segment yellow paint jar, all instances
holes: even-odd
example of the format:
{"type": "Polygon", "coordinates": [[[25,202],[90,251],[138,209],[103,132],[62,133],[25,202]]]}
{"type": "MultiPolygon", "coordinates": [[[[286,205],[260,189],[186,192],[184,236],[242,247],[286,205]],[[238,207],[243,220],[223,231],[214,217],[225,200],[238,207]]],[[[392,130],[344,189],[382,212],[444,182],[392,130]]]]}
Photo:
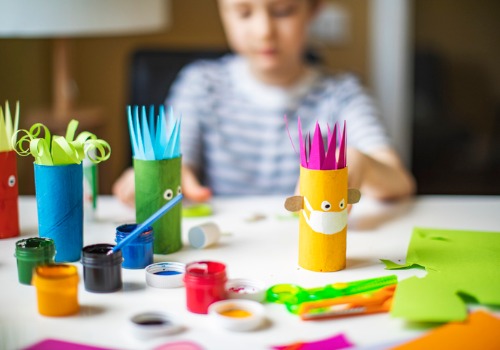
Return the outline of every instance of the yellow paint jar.
{"type": "Polygon", "coordinates": [[[77,268],[75,266],[66,264],[55,264],[51,265],[44,265],[36,267],[34,273],[32,282],[37,291],[38,309],[40,314],[46,316],[66,316],[75,314],[79,311],[78,296],[78,284],[79,280],[77,268]]]}

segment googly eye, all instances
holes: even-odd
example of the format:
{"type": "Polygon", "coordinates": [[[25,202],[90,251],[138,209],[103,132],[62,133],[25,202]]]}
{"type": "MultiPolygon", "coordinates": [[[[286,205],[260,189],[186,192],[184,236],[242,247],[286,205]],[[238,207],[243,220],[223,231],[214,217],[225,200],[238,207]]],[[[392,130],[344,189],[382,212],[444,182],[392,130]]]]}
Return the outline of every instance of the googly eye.
{"type": "Polygon", "coordinates": [[[9,187],[13,187],[16,183],[16,177],[13,175],[11,175],[8,179],[8,185],[9,187]]]}
{"type": "Polygon", "coordinates": [[[171,189],[167,189],[164,193],[163,195],[164,199],[169,200],[171,200],[173,197],[173,191],[171,189]]]}
{"type": "Polygon", "coordinates": [[[321,208],[323,211],[327,211],[331,209],[331,204],[327,201],[323,201],[321,205],[321,208]]]}
{"type": "Polygon", "coordinates": [[[345,199],[342,199],[339,203],[339,207],[340,209],[344,209],[345,207],[345,199]]]}
{"type": "Polygon", "coordinates": [[[181,186],[178,186],[177,191],[177,193],[178,195],[182,193],[181,186]]]}

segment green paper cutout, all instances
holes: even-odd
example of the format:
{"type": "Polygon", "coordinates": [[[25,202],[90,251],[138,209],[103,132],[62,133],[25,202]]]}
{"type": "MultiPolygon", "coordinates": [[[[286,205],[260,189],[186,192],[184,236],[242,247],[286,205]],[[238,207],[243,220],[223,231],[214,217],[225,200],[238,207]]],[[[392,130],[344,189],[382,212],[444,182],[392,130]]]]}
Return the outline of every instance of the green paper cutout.
{"type": "Polygon", "coordinates": [[[13,150],[13,144],[17,141],[11,138],[17,132],[19,120],[19,102],[16,103],[15,117],[13,123],[8,101],[6,101],[4,110],[0,105],[0,152],[4,152],[13,150]]]}
{"type": "Polygon", "coordinates": [[[97,138],[96,135],[86,131],[82,132],[74,139],[75,134],[78,126],[78,121],[72,119],[68,125],[65,137],[56,135],[52,135],[47,127],[40,123],[34,124],[29,130],[21,129],[13,133],[11,140],[15,150],[19,155],[24,156],[31,154],[35,159],[35,164],[46,165],[59,165],[80,164],[85,157],[95,164],[106,160],[110,157],[111,151],[110,145],[105,141],[97,138]],[[20,135],[19,140],[16,139],[20,135]]]}
{"type": "MultiPolygon", "coordinates": [[[[137,223],[141,223],[149,217],[161,207],[169,200],[180,193],[181,177],[181,157],[159,160],[146,160],[134,159],[135,181],[136,195],[135,199],[136,207],[136,219],[137,223]],[[171,192],[172,197],[168,197],[171,192]]],[[[154,244],[154,254],[167,254],[175,252],[182,248],[181,231],[181,219],[182,205],[177,205],[161,218],[153,224],[154,244]]]]}
{"type": "Polygon", "coordinates": [[[392,316],[404,318],[411,321],[426,322],[437,322],[460,321],[467,319],[467,309],[464,300],[464,296],[474,298],[478,303],[489,306],[500,306],[500,232],[485,232],[414,228],[407,255],[406,264],[399,264],[386,260],[382,260],[387,269],[396,269],[417,266],[423,266],[428,274],[423,278],[413,277],[400,281],[395,294],[391,311],[392,316]]]}

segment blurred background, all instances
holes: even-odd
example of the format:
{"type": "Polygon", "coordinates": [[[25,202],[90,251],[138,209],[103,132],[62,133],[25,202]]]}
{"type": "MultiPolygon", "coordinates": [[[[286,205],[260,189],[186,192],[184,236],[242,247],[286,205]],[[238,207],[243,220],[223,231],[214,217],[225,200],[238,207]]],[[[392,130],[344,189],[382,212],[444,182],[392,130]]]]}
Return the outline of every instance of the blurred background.
{"type": "MultiPolygon", "coordinates": [[[[500,194],[500,2],[496,0],[326,0],[327,6],[311,32],[313,49],[332,70],[354,72],[378,100],[386,123],[397,148],[417,179],[419,194],[500,194]]],[[[141,2],[141,13],[131,10],[118,20],[126,28],[81,28],[37,35],[15,33],[0,26],[0,102],[21,100],[21,127],[26,128],[37,122],[47,123],[63,133],[69,118],[77,118],[81,123],[79,130],[90,130],[111,144],[112,158],[99,165],[100,193],[109,194],[113,182],[131,162],[125,108],[133,99],[133,57],[138,52],[163,50],[182,51],[188,50],[221,52],[228,49],[219,19],[215,0],[145,0],[141,2]],[[69,81],[70,105],[55,100],[60,82],[69,81]],[[66,116],[49,112],[55,108],[66,109],[66,116]],[[143,16],[144,25],[133,22],[143,16]]],[[[19,189],[21,194],[34,194],[32,157],[19,158],[19,189]]],[[[21,0],[0,0],[0,23],[15,19],[24,28],[29,27],[30,17],[15,12],[11,4],[21,0]]],[[[87,6],[112,0],[85,0],[87,6]]],[[[64,18],[64,11],[55,7],[56,18],[64,18]]],[[[23,0],[31,7],[37,0],[23,0]]],[[[120,11],[116,8],[113,16],[116,20],[120,11]]]]}

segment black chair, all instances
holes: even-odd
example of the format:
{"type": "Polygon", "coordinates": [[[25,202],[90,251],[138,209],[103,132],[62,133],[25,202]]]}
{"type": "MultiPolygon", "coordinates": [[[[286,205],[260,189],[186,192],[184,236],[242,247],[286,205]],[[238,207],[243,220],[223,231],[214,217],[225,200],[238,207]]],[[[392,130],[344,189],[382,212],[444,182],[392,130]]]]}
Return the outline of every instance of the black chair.
{"type": "Polygon", "coordinates": [[[140,49],[133,53],[131,60],[130,83],[131,90],[129,100],[130,105],[153,105],[158,106],[164,103],[170,88],[180,70],[187,64],[198,59],[208,59],[220,57],[229,52],[220,50],[184,50],[162,49],[140,49]]]}

